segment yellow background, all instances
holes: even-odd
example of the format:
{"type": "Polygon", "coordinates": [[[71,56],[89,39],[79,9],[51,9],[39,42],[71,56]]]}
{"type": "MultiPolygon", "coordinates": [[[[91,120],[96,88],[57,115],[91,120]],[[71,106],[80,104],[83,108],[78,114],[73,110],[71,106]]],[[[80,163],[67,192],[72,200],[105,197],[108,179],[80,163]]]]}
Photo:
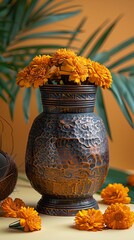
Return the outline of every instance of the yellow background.
{"type": "MultiPolygon", "coordinates": [[[[117,17],[122,13],[122,17],[107,40],[103,46],[101,51],[108,50],[116,45],[121,42],[133,36],[134,14],[134,0],[115,0],[111,1],[105,0],[92,0],[94,1],[86,0],[74,0],[73,3],[78,5],[82,5],[82,13],[73,18],[48,26],[50,31],[52,29],[64,28],[72,30],[78,25],[83,16],[87,16],[87,20],[83,28],[84,32],[78,36],[82,40],[78,43],[79,47],[95,29],[103,22],[107,19],[109,19],[109,23],[113,21],[117,17]]],[[[115,99],[109,91],[105,89],[104,95],[106,107],[112,132],[112,136],[113,140],[109,140],[110,158],[110,167],[116,167],[122,169],[134,169],[134,132],[127,122],[116,102],[115,99]]],[[[14,120],[11,121],[9,113],[8,107],[0,98],[0,115],[8,121],[11,125],[13,129],[14,149],[13,154],[12,154],[20,171],[24,171],[25,161],[25,150],[29,131],[34,118],[38,115],[34,91],[33,89],[32,100],[30,106],[30,118],[28,123],[25,122],[22,108],[23,88],[19,93],[16,103],[15,108],[14,120]]],[[[1,136],[2,136],[2,149],[6,151],[10,154],[12,146],[11,131],[10,127],[4,122],[4,131],[1,136]]],[[[134,45],[130,46],[127,51],[131,53],[134,49],[134,45]]],[[[123,51],[124,52],[117,55],[119,59],[126,51],[123,51]]],[[[38,42],[42,43],[42,40],[38,40],[38,42]]],[[[0,129],[2,133],[2,126],[0,129]]]]}

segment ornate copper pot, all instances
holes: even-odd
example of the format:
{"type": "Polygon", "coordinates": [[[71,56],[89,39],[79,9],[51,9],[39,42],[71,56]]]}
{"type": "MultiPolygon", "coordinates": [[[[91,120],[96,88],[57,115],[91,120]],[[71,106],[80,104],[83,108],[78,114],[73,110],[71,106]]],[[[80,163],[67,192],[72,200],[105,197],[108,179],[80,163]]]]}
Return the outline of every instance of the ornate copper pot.
{"type": "Polygon", "coordinates": [[[34,121],[29,135],[26,153],[26,173],[34,189],[40,193],[42,197],[37,205],[37,209],[39,212],[51,215],[75,215],[78,210],[92,208],[98,208],[97,201],[93,198],[93,194],[97,192],[102,185],[107,174],[109,159],[108,141],[106,131],[102,120],[94,112],[95,98],[97,89],[95,85],[84,85],[80,86],[76,85],[45,85],[40,88],[43,107],[43,111],[34,121]]]}

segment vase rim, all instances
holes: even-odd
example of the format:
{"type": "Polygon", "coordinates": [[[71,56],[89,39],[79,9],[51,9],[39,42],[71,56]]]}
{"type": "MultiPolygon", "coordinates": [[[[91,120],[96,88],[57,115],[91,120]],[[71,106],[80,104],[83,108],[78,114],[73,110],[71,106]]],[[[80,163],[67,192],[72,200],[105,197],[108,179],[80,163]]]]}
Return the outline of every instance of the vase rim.
{"type": "Polygon", "coordinates": [[[95,91],[97,90],[97,86],[95,84],[85,85],[55,85],[50,84],[46,85],[40,86],[40,90],[45,90],[45,89],[60,91],[67,91],[65,90],[69,91],[67,90],[73,91],[77,91],[75,90],[81,91],[79,90],[85,91],[89,91],[89,89],[95,91]]]}

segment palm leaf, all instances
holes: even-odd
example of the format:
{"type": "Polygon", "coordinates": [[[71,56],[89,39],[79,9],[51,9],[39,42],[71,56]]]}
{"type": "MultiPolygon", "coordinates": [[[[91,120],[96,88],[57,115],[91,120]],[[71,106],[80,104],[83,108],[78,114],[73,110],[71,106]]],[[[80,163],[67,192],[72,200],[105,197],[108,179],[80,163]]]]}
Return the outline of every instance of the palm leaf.
{"type": "Polygon", "coordinates": [[[12,94],[14,97],[14,99],[11,99],[9,103],[9,108],[11,119],[13,119],[15,106],[15,100],[17,95],[19,91],[19,87],[17,86],[15,86],[12,90],[12,94]]]}
{"type": "Polygon", "coordinates": [[[69,40],[68,45],[67,43],[67,48],[69,48],[70,47],[72,42],[77,39],[76,37],[78,33],[80,33],[83,26],[86,20],[86,18],[83,18],[80,23],[75,30],[74,33],[72,31],[72,35],[70,39],[69,40]]]}
{"type": "Polygon", "coordinates": [[[128,39],[119,44],[110,50],[109,51],[110,55],[113,56],[113,55],[118,53],[119,51],[123,50],[129,46],[134,43],[134,37],[132,37],[128,39]]]}
{"type": "Polygon", "coordinates": [[[35,91],[36,95],[37,102],[38,112],[41,113],[43,109],[42,106],[41,100],[40,91],[39,89],[36,89],[36,93],[35,91]]]}
{"type": "Polygon", "coordinates": [[[42,10],[44,14],[47,10],[47,14],[49,14],[49,11],[52,9],[54,9],[58,7],[58,6],[62,6],[60,5],[65,3],[65,1],[62,1],[53,5],[50,4],[55,3],[55,1],[53,0],[47,0],[46,2],[39,7],[37,11],[33,13],[34,18],[38,16],[39,18],[41,16],[42,10]]]}
{"type": "MultiPolygon", "coordinates": [[[[80,13],[80,11],[79,9],[74,11],[70,9],[77,8],[79,7],[74,5],[73,5],[69,7],[65,7],[61,9],[56,8],[60,5],[60,6],[64,4],[65,6],[66,2],[67,1],[62,1],[58,3],[54,4],[51,4],[56,1],[54,0],[49,0],[42,4],[35,12],[33,6],[32,9],[33,10],[31,13],[27,18],[27,24],[26,29],[32,29],[38,27],[42,25],[45,26],[43,25],[49,24],[54,22],[63,20],[64,19],[69,18],[75,15],[80,13]],[[66,11],[69,10],[69,12],[66,11]]],[[[30,8],[31,10],[31,5],[30,8]]],[[[37,3],[36,4],[37,6],[37,3]]],[[[28,7],[29,9],[29,6],[28,7]]],[[[24,24],[23,25],[24,27],[24,24]]]]}
{"type": "Polygon", "coordinates": [[[4,88],[0,87],[0,99],[1,97],[3,101],[7,103],[8,103],[8,101],[4,94],[3,93],[3,89],[4,88]]]}
{"type": "MultiPolygon", "coordinates": [[[[60,9],[57,7],[61,6],[60,7],[63,5],[63,7],[66,3],[66,0],[59,1],[57,2],[54,0],[48,0],[43,4],[42,4],[40,8],[37,9],[39,10],[35,10],[37,11],[33,13],[32,18],[33,21],[37,21],[37,19],[39,19],[43,16],[47,16],[59,13],[64,13],[64,12],[73,8],[77,8],[80,6],[76,5],[78,6],[75,5],[67,7],[68,6],[64,7],[60,8],[60,9]]],[[[81,11],[79,10],[78,10],[76,11],[81,11]]]]}
{"type": "Polygon", "coordinates": [[[89,51],[89,53],[87,54],[88,58],[89,56],[92,60],[94,56],[97,52],[102,46],[103,44],[106,40],[109,35],[116,25],[120,19],[120,17],[118,17],[111,25],[110,23],[110,27],[109,25],[107,29],[106,29],[95,43],[91,51],[89,51]]]}
{"type": "MultiPolygon", "coordinates": [[[[55,50],[61,48],[65,48],[66,46],[67,45],[53,44],[43,44],[45,45],[36,46],[38,45],[27,46],[23,47],[25,46],[20,47],[16,47],[13,49],[9,49],[7,55],[8,53],[8,57],[13,55],[17,54],[18,51],[21,51],[21,54],[24,55],[26,50],[29,50],[27,51],[31,50],[36,51],[37,49],[40,50],[44,49],[44,48],[48,50],[52,49],[55,50]],[[25,52],[22,52],[23,51],[25,52]]],[[[72,47],[75,49],[78,49],[74,47],[72,47]]]]}
{"type": "Polygon", "coordinates": [[[98,61],[104,64],[105,63],[107,63],[114,55],[119,54],[117,53],[127,48],[133,44],[134,44],[134,37],[133,37],[129,39],[128,39],[125,41],[119,44],[113,48],[108,51],[97,53],[96,54],[94,58],[95,61],[98,61]]]}
{"type": "Polygon", "coordinates": [[[38,0],[31,0],[33,1],[29,1],[29,5],[26,6],[26,9],[24,13],[24,16],[21,23],[21,29],[26,28],[24,27],[28,25],[27,24],[29,21],[29,15],[30,17],[32,13],[35,8],[37,3],[38,3],[38,0]]]}
{"type": "MultiPolygon", "coordinates": [[[[30,33],[30,29],[36,30],[36,28],[42,25],[48,24],[72,17],[81,12],[79,7],[72,4],[66,7],[66,1],[61,1],[57,2],[54,0],[48,0],[46,1],[38,7],[38,0],[28,1],[24,0],[16,1],[10,0],[12,1],[6,1],[7,4],[2,4],[0,14],[0,29],[1,33],[0,38],[0,50],[3,55],[6,55],[6,57],[0,58],[0,64],[2,73],[4,77],[4,82],[1,78],[0,91],[0,96],[4,101],[8,101],[6,94],[10,97],[9,100],[9,108],[12,119],[14,113],[15,101],[19,89],[14,80],[19,69],[27,65],[31,60],[35,54],[41,53],[42,49],[48,50],[49,51],[61,48],[65,48],[67,44],[51,44],[45,43],[42,45],[34,45],[34,39],[41,38],[59,38],[69,42],[72,37],[76,40],[74,36],[75,31],[66,30],[62,29],[57,29],[54,31],[42,31],[38,33],[30,33]],[[24,46],[23,41],[27,40],[31,38],[33,43],[29,46],[24,46]],[[21,41],[23,46],[17,47],[15,43],[20,43],[21,41]],[[12,73],[12,69],[16,71],[12,73]],[[10,75],[10,81],[8,80],[10,75]]],[[[23,101],[23,108],[26,121],[29,115],[29,108],[26,107],[30,105],[31,92],[30,89],[26,90],[24,95],[26,100],[23,101]]],[[[38,103],[38,108],[40,108],[39,105],[39,100],[38,103]]],[[[37,95],[39,96],[39,92],[37,95]]]]}
{"type": "Polygon", "coordinates": [[[121,74],[118,74],[118,77],[116,74],[116,78],[114,75],[115,82],[114,80],[114,83],[118,89],[118,90],[121,94],[124,100],[127,102],[128,106],[132,112],[133,114],[134,112],[134,88],[133,90],[134,83],[131,82],[131,87],[132,91],[130,91],[130,85],[129,83],[130,79],[121,74]],[[118,80],[115,79],[119,78],[118,79],[118,80]]]}
{"type": "Polygon", "coordinates": [[[113,94],[118,104],[119,105],[122,112],[126,118],[132,128],[134,127],[133,121],[131,116],[129,112],[126,104],[120,91],[117,87],[116,85],[116,81],[120,80],[117,78],[119,77],[114,74],[113,75],[113,79],[114,83],[113,83],[111,88],[110,90],[113,94]]]}
{"type": "Polygon", "coordinates": [[[42,18],[36,22],[37,21],[33,22],[30,26],[30,29],[33,29],[39,27],[43,25],[43,26],[52,23],[50,24],[57,22],[57,21],[61,21],[67,18],[73,17],[75,15],[79,13],[79,11],[73,11],[71,12],[65,13],[61,14],[63,13],[56,14],[49,16],[48,15],[45,19],[43,18],[42,18]]]}
{"type": "MultiPolygon", "coordinates": [[[[60,39],[58,38],[63,39],[65,39],[70,41],[70,36],[66,36],[66,35],[75,34],[75,32],[71,31],[64,31],[60,30],[62,31],[53,31],[37,33],[29,34],[25,36],[23,36],[18,39],[16,39],[16,43],[17,42],[21,43],[19,42],[24,41],[30,39],[36,39],[40,38],[39,39],[43,38],[48,39],[56,39],[54,38],[60,39]]],[[[74,39],[77,40],[79,39],[74,39]]]]}
{"type": "Polygon", "coordinates": [[[127,73],[131,75],[134,74],[134,65],[129,65],[131,66],[120,68],[118,71],[118,73],[127,73]]]}
{"type": "Polygon", "coordinates": [[[79,55],[83,55],[87,48],[89,48],[89,47],[92,42],[92,40],[93,42],[95,38],[103,28],[107,22],[108,21],[104,21],[104,23],[99,26],[89,37],[82,47],[80,49],[78,53],[79,55]]]}
{"type": "Polygon", "coordinates": [[[12,100],[14,100],[14,98],[7,86],[8,85],[4,82],[6,81],[3,81],[0,77],[0,86],[1,90],[5,91],[12,100]]]}
{"type": "Polygon", "coordinates": [[[22,20],[24,16],[26,6],[27,2],[26,0],[18,0],[20,1],[16,1],[16,4],[14,8],[12,8],[12,17],[11,15],[12,21],[12,25],[10,25],[10,36],[9,41],[15,40],[14,39],[16,35],[17,35],[21,28],[22,20]]]}
{"type": "MultiPolygon", "coordinates": [[[[3,43],[5,47],[9,46],[14,46],[15,43],[20,41],[20,37],[21,39],[24,32],[26,37],[27,33],[29,36],[28,30],[35,29],[39,26],[58,21],[75,16],[77,14],[81,11],[79,10],[71,10],[77,7],[73,5],[69,7],[70,11],[68,12],[67,13],[67,8],[65,6],[64,11],[65,12],[61,13],[59,8],[52,13],[47,11],[47,12],[46,16],[43,12],[43,7],[55,1],[47,1],[43,4],[41,5],[39,10],[40,14],[38,18],[36,17],[34,20],[34,16],[38,13],[38,9],[34,14],[34,9],[39,1],[29,1],[29,3],[25,0],[21,0],[19,1],[15,1],[14,5],[9,7],[7,13],[7,14],[4,19],[0,18],[2,24],[6,30],[8,34],[6,37],[3,32],[3,38],[1,39],[5,39],[3,43]]],[[[66,5],[66,1],[62,1],[62,4],[66,5]]],[[[50,7],[54,10],[54,6],[50,7]]],[[[37,39],[37,34],[35,36],[37,39]]],[[[33,38],[34,40],[34,35],[33,38]]]]}
{"type": "Polygon", "coordinates": [[[110,138],[111,140],[112,138],[111,132],[110,128],[107,115],[104,101],[102,93],[102,89],[101,91],[100,86],[97,91],[96,107],[96,109],[100,117],[102,118],[106,128],[108,134],[110,138]]]}
{"type": "Polygon", "coordinates": [[[29,117],[30,105],[30,101],[32,90],[31,88],[26,88],[24,92],[23,101],[23,110],[26,122],[27,120],[28,122],[29,117]]]}
{"type": "Polygon", "coordinates": [[[117,60],[113,63],[109,65],[108,66],[109,69],[112,69],[119,66],[120,65],[127,62],[128,61],[132,59],[134,59],[134,52],[133,52],[129,54],[128,54],[125,56],[124,56],[118,60],[117,60]]]}
{"type": "Polygon", "coordinates": [[[4,62],[0,62],[0,70],[4,72],[9,72],[9,68],[11,70],[17,70],[16,67],[13,62],[6,62],[2,61],[4,62]]]}

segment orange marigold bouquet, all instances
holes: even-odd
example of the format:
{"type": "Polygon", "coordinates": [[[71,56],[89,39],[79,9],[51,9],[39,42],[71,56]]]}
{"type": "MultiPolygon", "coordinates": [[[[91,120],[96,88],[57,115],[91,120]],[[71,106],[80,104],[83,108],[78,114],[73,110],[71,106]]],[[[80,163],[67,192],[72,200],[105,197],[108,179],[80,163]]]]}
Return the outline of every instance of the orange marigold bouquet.
{"type": "Polygon", "coordinates": [[[20,71],[17,76],[17,84],[21,87],[29,87],[33,86],[35,88],[42,86],[46,84],[58,84],[62,85],[63,84],[68,85],[72,84],[77,85],[85,85],[94,84],[102,87],[105,89],[111,87],[112,81],[112,77],[110,71],[103,65],[97,62],[91,61],[92,60],[81,56],[79,56],[70,50],[64,49],[58,49],[52,56],[48,55],[41,55],[34,57],[30,64],[20,71]]]}

